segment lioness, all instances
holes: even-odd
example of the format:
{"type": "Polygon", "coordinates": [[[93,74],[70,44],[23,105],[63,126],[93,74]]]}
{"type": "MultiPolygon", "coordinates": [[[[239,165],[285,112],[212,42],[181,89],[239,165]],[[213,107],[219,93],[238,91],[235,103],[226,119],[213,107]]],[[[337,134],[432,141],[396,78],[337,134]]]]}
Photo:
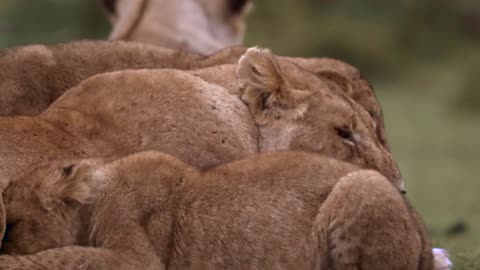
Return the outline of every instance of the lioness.
{"type": "MultiPolygon", "coordinates": [[[[217,52],[207,57],[200,56],[182,51],[168,49],[128,42],[79,41],[69,43],[49,46],[39,45],[33,45],[9,49],[0,53],[0,115],[36,115],[43,111],[67,90],[93,75],[106,72],[129,69],[162,68],[172,68],[185,70],[198,69],[224,64],[236,64],[241,56],[246,53],[247,47],[232,47],[217,52]],[[29,67],[27,72],[24,67],[29,67]]],[[[372,88],[366,86],[357,69],[341,61],[325,58],[302,58],[278,57],[283,61],[287,60],[321,77],[332,81],[368,111],[374,119],[382,141],[387,146],[384,136],[383,123],[380,106],[375,98],[372,88]]],[[[224,80],[227,76],[230,82],[234,72],[225,75],[225,71],[216,70],[209,75],[209,80],[224,80]]]]}
{"type": "MultiPolygon", "coordinates": [[[[187,70],[237,63],[240,57],[246,53],[247,48],[241,47],[228,48],[206,57],[179,51],[134,43],[122,42],[82,41],[49,46],[33,45],[9,49],[0,54],[0,115],[36,115],[44,110],[67,90],[90,76],[100,73],[129,69],[160,68],[171,68],[187,70]],[[25,72],[25,66],[29,66],[28,72],[25,72]]],[[[373,90],[366,81],[362,79],[357,69],[341,61],[325,58],[302,58],[278,57],[282,62],[290,61],[322,78],[333,82],[334,88],[339,87],[369,112],[374,120],[379,138],[384,146],[388,149],[388,145],[385,135],[382,112],[380,106],[375,97],[373,90]]],[[[218,82],[218,80],[231,83],[235,73],[231,72],[225,75],[225,70],[216,70],[212,68],[207,80],[218,82]]]]}
{"type": "Polygon", "coordinates": [[[396,188],[378,172],[360,169],[353,165],[311,153],[297,152],[278,152],[256,155],[204,171],[192,167],[171,156],[157,152],[143,152],[105,163],[101,159],[52,162],[38,168],[21,180],[12,182],[4,193],[9,229],[4,241],[4,252],[11,254],[32,254],[39,251],[47,250],[30,256],[0,256],[0,264],[5,270],[42,268],[53,269],[246,269],[433,269],[433,256],[427,241],[417,232],[416,223],[405,201],[396,188]]]}
{"type": "Polygon", "coordinates": [[[393,182],[399,189],[403,189],[403,182],[396,164],[389,153],[377,139],[372,119],[365,110],[341,91],[335,91],[330,84],[293,64],[287,65],[289,72],[282,72],[281,65],[269,51],[253,48],[241,58],[237,67],[237,78],[233,77],[232,81],[238,80],[248,107],[226,89],[185,72],[176,70],[148,70],[115,72],[98,75],[86,80],[66,93],[47,110],[36,117],[0,117],[0,153],[0,179],[12,179],[37,161],[52,158],[103,156],[153,149],[171,154],[190,164],[205,167],[241,158],[256,152],[289,149],[299,149],[320,152],[364,167],[378,170],[393,182]]]}
{"type": "Polygon", "coordinates": [[[130,42],[84,41],[79,41],[68,43],[48,46],[40,45],[32,45],[8,49],[0,53],[0,115],[36,115],[43,111],[67,90],[93,75],[106,72],[129,69],[163,68],[186,69],[200,68],[220,64],[236,63],[241,55],[245,53],[246,49],[227,49],[208,57],[204,57],[179,50],[174,50],[130,42]]]}
{"type": "Polygon", "coordinates": [[[102,0],[109,13],[113,28],[109,39],[120,40],[133,40],[173,48],[183,48],[189,51],[206,55],[226,47],[242,44],[245,31],[245,19],[251,5],[250,0],[122,0],[102,0]]]}

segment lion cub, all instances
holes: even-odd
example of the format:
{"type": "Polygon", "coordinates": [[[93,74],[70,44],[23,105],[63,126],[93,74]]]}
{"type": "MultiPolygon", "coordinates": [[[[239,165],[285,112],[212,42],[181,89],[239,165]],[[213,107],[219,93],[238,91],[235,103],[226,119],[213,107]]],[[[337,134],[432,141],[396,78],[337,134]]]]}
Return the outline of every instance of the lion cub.
{"type": "Polygon", "coordinates": [[[387,179],[375,171],[359,170],[356,166],[316,154],[300,152],[279,152],[260,154],[203,171],[190,166],[171,156],[158,152],[144,152],[131,155],[112,162],[97,160],[58,161],[41,166],[22,179],[11,183],[4,193],[9,228],[4,241],[4,252],[8,254],[34,254],[27,256],[0,256],[1,269],[31,269],[40,267],[51,269],[284,269],[432,269],[432,255],[422,256],[422,236],[417,232],[416,223],[403,197],[387,179]]]}

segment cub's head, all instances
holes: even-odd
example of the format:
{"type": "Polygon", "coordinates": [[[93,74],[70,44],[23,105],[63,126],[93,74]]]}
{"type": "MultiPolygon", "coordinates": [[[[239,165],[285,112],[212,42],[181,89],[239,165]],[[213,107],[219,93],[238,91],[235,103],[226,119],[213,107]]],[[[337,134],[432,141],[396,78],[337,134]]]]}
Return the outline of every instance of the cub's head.
{"type": "Polygon", "coordinates": [[[76,244],[82,233],[83,225],[81,221],[82,205],[92,202],[94,191],[97,186],[89,176],[89,172],[93,171],[91,165],[100,161],[58,161],[50,162],[40,166],[20,179],[10,183],[4,191],[3,196],[6,218],[5,222],[6,228],[2,243],[1,253],[10,254],[31,254],[46,249],[76,244]]]}
{"type": "Polygon", "coordinates": [[[271,151],[288,149],[314,151],[367,168],[375,169],[383,174],[402,191],[403,184],[398,167],[390,154],[377,136],[374,121],[367,111],[352,99],[341,89],[335,84],[329,83],[324,79],[289,62],[279,60],[268,50],[256,48],[252,48],[240,59],[237,69],[237,76],[243,92],[242,97],[249,107],[259,127],[260,133],[260,145],[261,151],[271,151]]]}
{"type": "Polygon", "coordinates": [[[389,150],[388,144],[385,131],[383,113],[372,86],[367,80],[363,79],[359,70],[353,66],[340,60],[328,58],[301,58],[281,57],[282,59],[286,59],[330,82],[335,84],[349,96],[365,109],[370,115],[374,121],[376,127],[377,135],[385,147],[389,150]]]}
{"type": "Polygon", "coordinates": [[[374,92],[373,88],[370,82],[360,77],[356,78],[349,78],[343,74],[333,71],[323,71],[315,74],[336,84],[350,97],[357,103],[365,109],[372,118],[378,138],[384,147],[390,151],[386,135],[383,112],[374,92]]]}

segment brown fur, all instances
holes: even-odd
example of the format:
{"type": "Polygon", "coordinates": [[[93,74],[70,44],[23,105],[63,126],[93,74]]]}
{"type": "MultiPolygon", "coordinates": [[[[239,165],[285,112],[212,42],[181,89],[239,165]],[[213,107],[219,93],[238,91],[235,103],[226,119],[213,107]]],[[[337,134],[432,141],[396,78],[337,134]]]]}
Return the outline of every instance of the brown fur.
{"type": "Polygon", "coordinates": [[[380,171],[396,185],[402,188],[403,184],[400,174],[393,159],[376,135],[375,123],[366,111],[349,97],[338,85],[329,83],[287,61],[276,60],[274,55],[264,49],[252,48],[241,58],[237,67],[237,74],[242,90],[242,98],[248,105],[259,127],[260,137],[260,151],[266,151],[288,149],[299,149],[319,151],[325,154],[338,157],[342,156],[341,160],[347,160],[362,167],[373,168],[380,171]],[[333,117],[323,118],[322,123],[317,122],[319,115],[329,115],[333,117]],[[320,140],[316,140],[317,136],[326,133],[330,135],[320,140]],[[321,103],[330,104],[334,107],[313,105],[321,103]],[[341,137],[344,144],[333,143],[341,137]],[[334,100],[341,96],[344,102],[334,100]]]}
{"type": "Polygon", "coordinates": [[[81,41],[51,46],[33,45],[9,49],[0,54],[0,115],[36,115],[44,110],[67,90],[93,75],[101,73],[129,69],[162,68],[188,69],[206,67],[218,64],[236,63],[245,50],[227,49],[209,57],[204,57],[181,51],[162,48],[134,43],[121,42],[81,41]]]}
{"type": "MultiPolygon", "coordinates": [[[[0,76],[2,84],[0,86],[0,115],[32,115],[40,113],[62,94],[67,90],[90,76],[100,73],[129,69],[163,68],[190,69],[208,67],[224,64],[235,64],[248,48],[242,47],[234,47],[221,50],[207,57],[203,57],[185,52],[126,42],[79,41],[69,43],[49,46],[39,45],[34,45],[5,50],[0,56],[0,76]],[[24,71],[25,65],[29,67],[28,73],[24,71]]],[[[357,69],[341,61],[325,58],[302,58],[280,57],[296,64],[301,67],[327,79],[335,78],[335,83],[346,89],[345,92],[361,105],[377,120],[376,115],[381,115],[381,110],[371,88],[365,86],[365,81],[361,79],[357,69]]]]}
{"type": "MultiPolygon", "coordinates": [[[[3,190],[8,181],[17,177],[42,160],[81,157],[118,155],[148,149],[157,149],[177,156],[190,164],[205,167],[240,158],[258,151],[257,138],[257,130],[248,110],[242,102],[222,88],[180,71],[170,70],[147,70],[122,72],[100,75],[87,80],[64,95],[45,112],[35,117],[0,117],[0,190],[3,190]]],[[[3,203],[0,203],[0,219],[4,219],[3,203]]],[[[0,234],[5,231],[4,223],[0,221],[0,234]]]]}
{"type": "Polygon", "coordinates": [[[385,128],[383,112],[373,90],[371,83],[360,77],[355,79],[349,78],[343,74],[336,71],[328,70],[324,70],[320,72],[314,72],[316,75],[331,81],[338,86],[368,112],[374,121],[377,134],[378,137],[387,150],[389,150],[389,145],[387,139],[385,128]]]}
{"type": "MultiPolygon", "coordinates": [[[[127,69],[163,68],[190,69],[215,66],[221,64],[234,64],[246,51],[246,47],[234,47],[221,50],[207,57],[201,57],[195,54],[132,43],[120,42],[82,41],[50,46],[35,45],[10,49],[4,52],[0,59],[0,115],[35,115],[46,109],[49,105],[67,90],[90,76],[95,74],[127,69]],[[25,66],[29,67],[28,72],[24,72],[25,66]]],[[[314,58],[308,59],[302,58],[280,57],[282,61],[287,60],[329,81],[336,87],[344,91],[358,103],[367,110],[375,121],[378,136],[384,146],[388,149],[381,108],[369,83],[361,78],[357,69],[341,61],[325,58],[314,58]]],[[[215,71],[208,77],[213,80],[224,80],[225,76],[221,72],[215,71]]]]}
{"type": "Polygon", "coordinates": [[[144,149],[154,149],[173,154],[188,163],[202,167],[206,167],[231,160],[237,159],[258,151],[256,128],[248,110],[242,102],[223,88],[178,70],[142,70],[107,73],[95,76],[74,87],[38,116],[30,117],[0,117],[0,132],[2,139],[0,143],[0,172],[3,181],[17,177],[20,173],[40,160],[55,158],[102,156],[140,151],[144,149]]]}
{"type": "MultiPolygon", "coordinates": [[[[256,63],[278,65],[271,52],[254,49],[248,52],[238,66],[238,79],[246,90],[244,96],[254,117],[252,121],[249,110],[235,97],[222,88],[183,72],[174,70],[128,71],[95,76],[74,88],[52,105],[50,109],[35,118],[0,119],[0,131],[6,134],[0,148],[4,155],[0,166],[3,177],[10,179],[36,160],[65,154],[83,156],[112,154],[118,152],[128,152],[146,149],[155,149],[175,155],[188,163],[203,167],[242,157],[250,153],[287,149],[302,149],[319,152],[348,161],[363,167],[379,170],[400,188],[402,183],[398,169],[391,156],[378,141],[373,130],[373,122],[364,110],[340,91],[336,91],[322,80],[288,62],[282,63],[288,72],[284,74],[279,68],[265,69],[260,77],[257,76],[256,63]],[[283,94],[268,93],[268,87],[251,85],[249,74],[275,82],[268,76],[273,76],[281,82],[289,82],[282,88],[283,94]],[[39,130],[38,134],[14,132],[21,127],[25,130],[39,130]],[[263,99],[269,99],[269,106],[262,105],[263,99]],[[341,132],[348,137],[341,138],[341,132]],[[16,145],[21,145],[20,151],[16,145]]],[[[236,80],[235,73],[229,72],[232,81],[236,80]]]]}
{"type": "Polygon", "coordinates": [[[371,83],[364,79],[361,75],[358,69],[344,62],[335,59],[323,58],[287,58],[289,60],[322,78],[324,78],[341,87],[341,89],[351,97],[369,113],[375,122],[377,134],[383,145],[389,150],[389,147],[386,135],[383,113],[380,104],[377,99],[371,83]]]}
{"type": "MultiPolygon", "coordinates": [[[[368,81],[362,78],[359,71],[354,67],[344,62],[338,60],[327,58],[297,58],[277,56],[283,69],[291,69],[291,65],[287,64],[290,62],[308,71],[325,80],[329,83],[331,88],[337,89],[343,91],[368,112],[374,121],[374,124],[378,138],[384,147],[389,151],[389,146],[386,134],[383,113],[372,86],[368,81]]],[[[219,63],[223,62],[216,59],[228,59],[227,54],[236,56],[247,51],[242,47],[234,47],[218,52],[208,58],[210,61],[219,64],[191,72],[206,79],[210,82],[216,83],[230,89],[236,89],[236,82],[228,75],[234,67],[219,63]]]]}
{"type": "MultiPolygon", "coordinates": [[[[66,44],[56,45],[48,47],[36,45],[7,50],[0,58],[0,115],[35,115],[41,112],[68,89],[90,76],[99,73],[126,69],[159,68],[173,67],[179,69],[188,69],[205,67],[212,67],[204,70],[199,70],[196,74],[211,82],[217,83],[235,92],[237,88],[233,68],[226,70],[222,67],[213,67],[218,64],[234,64],[247,49],[243,47],[233,47],[219,51],[208,57],[202,57],[184,52],[147,46],[133,43],[117,42],[73,42],[66,44]],[[29,67],[28,73],[23,71],[25,65],[29,67]]],[[[331,84],[330,88],[341,89],[367,110],[374,119],[377,135],[384,147],[388,150],[388,145],[385,134],[382,111],[369,84],[360,77],[358,70],[343,62],[326,58],[305,59],[299,58],[280,57],[282,63],[286,60],[294,63],[314,73],[331,84]]],[[[283,64],[284,69],[290,69],[289,64],[283,64]]]]}
{"type": "MultiPolygon", "coordinates": [[[[334,91],[320,79],[293,65],[287,67],[288,72],[281,80],[289,82],[290,88],[282,88],[285,93],[292,93],[291,107],[286,108],[280,103],[271,103],[268,108],[255,108],[255,91],[260,90],[259,98],[269,97],[262,92],[266,89],[252,87],[249,83],[248,69],[252,70],[255,57],[263,57],[253,50],[245,56],[239,72],[255,115],[253,120],[248,108],[224,88],[207,82],[185,72],[172,70],[150,70],[117,72],[95,76],[69,91],[45,112],[35,117],[0,117],[0,133],[2,137],[0,144],[0,184],[17,177],[38,162],[46,159],[113,155],[149,149],[156,149],[173,155],[190,164],[205,167],[240,158],[259,151],[290,149],[300,149],[318,152],[368,168],[378,169],[401,189],[402,184],[396,164],[377,139],[373,130],[373,122],[365,111],[340,91],[334,91]],[[299,102],[295,97],[299,91],[306,99],[299,102]],[[340,132],[352,134],[349,138],[340,132]]],[[[266,58],[275,60],[267,51],[266,58]]],[[[281,72],[278,68],[269,72],[281,72]]]]}
{"type": "Polygon", "coordinates": [[[5,200],[10,230],[4,248],[7,253],[30,254],[44,249],[74,245],[83,245],[87,247],[69,247],[49,250],[30,256],[0,256],[0,264],[6,269],[29,269],[34,266],[56,269],[76,269],[84,267],[91,269],[264,269],[432,269],[432,253],[422,259],[422,235],[417,232],[417,225],[400,193],[379,173],[372,171],[360,171],[353,165],[318,155],[299,152],[279,152],[256,155],[201,172],[170,156],[156,152],[144,152],[106,163],[96,160],[54,162],[41,167],[21,180],[11,183],[5,192],[5,200]],[[421,260],[428,260],[430,264],[420,267],[421,260]]]}
{"type": "Polygon", "coordinates": [[[226,47],[242,44],[245,31],[245,19],[251,4],[249,0],[140,0],[133,1],[126,0],[118,0],[114,1],[103,1],[109,13],[113,28],[109,39],[118,40],[130,40],[153,44],[171,48],[182,48],[197,53],[206,55],[226,47]]]}

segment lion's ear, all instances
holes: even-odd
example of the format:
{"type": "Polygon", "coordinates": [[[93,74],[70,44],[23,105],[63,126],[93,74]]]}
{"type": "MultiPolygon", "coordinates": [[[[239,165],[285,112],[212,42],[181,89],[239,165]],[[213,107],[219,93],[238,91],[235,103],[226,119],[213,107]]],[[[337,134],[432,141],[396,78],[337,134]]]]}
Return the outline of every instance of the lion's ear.
{"type": "Polygon", "coordinates": [[[63,167],[59,173],[60,175],[57,179],[49,183],[45,191],[44,189],[45,194],[38,194],[47,209],[50,209],[58,205],[86,204],[90,203],[94,200],[103,181],[97,172],[99,161],[91,160],[86,160],[63,167]]]}
{"type": "Polygon", "coordinates": [[[247,103],[258,124],[263,124],[270,121],[272,118],[277,119],[284,117],[296,118],[306,110],[306,106],[302,103],[309,95],[307,92],[295,89],[291,86],[282,71],[273,54],[267,49],[262,49],[254,47],[247,50],[247,52],[241,57],[237,66],[237,77],[239,85],[242,90],[242,100],[247,103]]]}
{"type": "Polygon", "coordinates": [[[289,95],[288,83],[278,65],[273,54],[267,49],[263,49],[254,47],[248,49],[246,53],[239,60],[237,68],[237,77],[241,87],[244,91],[242,98],[248,103],[254,115],[268,108],[275,103],[288,103],[289,95]]]}

